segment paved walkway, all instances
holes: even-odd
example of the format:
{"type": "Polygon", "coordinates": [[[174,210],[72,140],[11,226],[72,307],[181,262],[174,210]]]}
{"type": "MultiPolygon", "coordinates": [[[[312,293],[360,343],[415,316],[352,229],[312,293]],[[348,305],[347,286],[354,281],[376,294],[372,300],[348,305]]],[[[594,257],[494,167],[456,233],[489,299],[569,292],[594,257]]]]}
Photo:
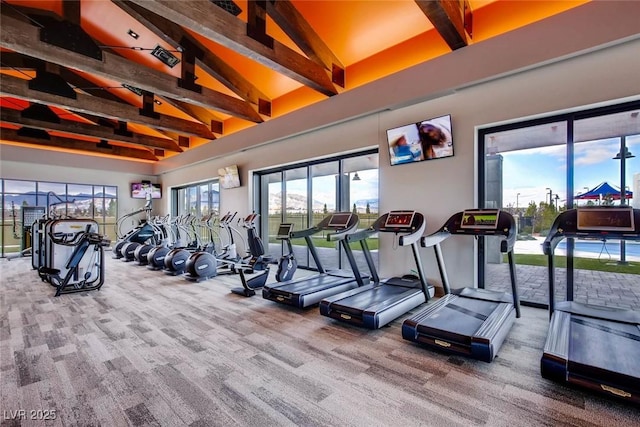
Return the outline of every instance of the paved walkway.
{"type": "MultiPolygon", "coordinates": [[[[640,275],[586,270],[574,270],[574,301],[592,304],[640,310],[640,275]]],[[[548,268],[539,266],[517,265],[516,270],[520,297],[521,301],[537,304],[548,304],[548,268]]],[[[489,264],[487,268],[487,277],[488,289],[510,290],[510,282],[508,272],[508,264],[489,264]]],[[[609,254],[598,242],[594,242],[596,252],[577,251],[575,256],[597,258],[605,262],[616,262],[620,258],[612,249],[609,254]]],[[[515,248],[515,253],[525,253],[542,254],[541,244],[544,239],[539,238],[529,241],[517,241],[515,248]]],[[[556,284],[555,301],[566,300],[566,269],[557,267],[555,273],[556,284]]],[[[640,257],[634,256],[637,250],[629,250],[625,260],[636,262],[640,261],[640,257]]],[[[562,249],[556,248],[556,254],[561,255],[565,254],[562,249]]],[[[637,243],[627,245],[637,245],[637,243]]]]}
{"type": "MultiPolygon", "coordinates": [[[[584,270],[575,270],[574,279],[574,301],[598,305],[640,310],[640,275],[584,270]]],[[[521,301],[537,304],[548,304],[548,271],[547,267],[523,265],[516,265],[516,271],[519,293],[521,301]]],[[[487,289],[510,291],[511,288],[508,269],[508,264],[489,264],[487,270],[487,289]]],[[[562,268],[556,268],[556,288],[555,297],[556,301],[566,300],[566,270],[562,268]]]]}

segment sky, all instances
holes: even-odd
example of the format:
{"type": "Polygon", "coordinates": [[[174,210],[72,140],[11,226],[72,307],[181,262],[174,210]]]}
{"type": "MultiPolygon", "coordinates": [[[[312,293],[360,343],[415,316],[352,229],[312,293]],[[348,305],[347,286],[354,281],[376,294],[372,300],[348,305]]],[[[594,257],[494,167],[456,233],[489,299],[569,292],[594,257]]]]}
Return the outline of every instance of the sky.
{"type": "MultiPolygon", "coordinates": [[[[526,207],[532,200],[537,204],[543,201],[548,201],[550,189],[555,203],[555,193],[559,196],[558,207],[566,203],[566,145],[553,146],[500,153],[503,157],[503,206],[526,207]]],[[[588,191],[585,187],[592,188],[605,181],[616,187],[620,187],[620,160],[612,159],[619,151],[619,139],[607,139],[576,144],[575,153],[574,195],[588,191]]],[[[627,150],[638,157],[627,159],[625,185],[633,192],[633,174],[640,174],[640,134],[626,139],[627,150]]]]}
{"type": "MultiPolygon", "coordinates": [[[[357,181],[350,180],[350,184],[351,200],[355,201],[357,200],[378,199],[378,169],[365,170],[358,171],[358,175],[361,179],[357,181]]],[[[329,175],[320,177],[314,177],[313,196],[314,201],[327,201],[327,205],[328,209],[334,209],[335,193],[335,175],[329,175]]],[[[297,180],[287,181],[287,191],[291,193],[303,195],[307,193],[307,182],[305,178],[297,180]]],[[[352,172],[351,179],[355,175],[352,172]]]]}

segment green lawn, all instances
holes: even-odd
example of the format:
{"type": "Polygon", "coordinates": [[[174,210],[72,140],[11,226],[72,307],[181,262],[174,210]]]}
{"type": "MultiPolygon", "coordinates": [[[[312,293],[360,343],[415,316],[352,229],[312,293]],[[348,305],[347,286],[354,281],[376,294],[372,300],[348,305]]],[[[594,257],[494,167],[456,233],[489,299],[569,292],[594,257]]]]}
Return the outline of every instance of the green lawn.
{"type": "MultiPolygon", "coordinates": [[[[312,237],[313,241],[315,247],[320,248],[336,248],[338,243],[339,242],[330,242],[326,240],[326,237],[312,237]]],[[[376,238],[368,238],[367,243],[370,250],[377,250],[379,246],[379,240],[376,238]]],[[[293,239],[291,243],[295,246],[306,246],[305,239],[293,239]]],[[[360,243],[353,243],[350,245],[353,250],[361,250],[360,243]]],[[[274,238],[270,243],[275,243],[276,241],[274,238]]]]}
{"type": "MultiPolygon", "coordinates": [[[[574,268],[586,270],[594,270],[606,272],[611,272],[635,274],[640,274],[640,262],[630,262],[625,265],[618,265],[615,260],[602,260],[591,258],[574,258],[574,268]]],[[[534,254],[515,254],[515,264],[542,266],[547,266],[547,256],[534,254]]],[[[555,256],[555,267],[566,268],[566,256],[555,256]]],[[[504,254],[504,261],[507,262],[507,258],[504,254]]]]}

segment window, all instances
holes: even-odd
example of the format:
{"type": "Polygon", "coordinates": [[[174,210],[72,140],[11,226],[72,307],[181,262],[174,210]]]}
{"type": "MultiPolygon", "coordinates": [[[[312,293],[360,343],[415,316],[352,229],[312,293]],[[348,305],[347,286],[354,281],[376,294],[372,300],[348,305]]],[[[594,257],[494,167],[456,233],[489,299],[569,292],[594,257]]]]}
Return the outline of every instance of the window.
{"type": "Polygon", "coordinates": [[[219,249],[223,246],[216,228],[210,219],[220,217],[220,187],[218,179],[213,180],[182,187],[172,189],[172,210],[171,215],[175,218],[183,217],[190,215],[202,221],[194,222],[198,225],[195,228],[197,236],[192,236],[198,239],[200,243],[205,242],[213,242],[219,249]]]}
{"type": "Polygon", "coordinates": [[[192,214],[199,218],[211,214],[219,217],[220,201],[220,188],[218,180],[213,180],[188,186],[180,187],[172,189],[172,200],[173,204],[172,211],[172,216],[178,216],[188,214],[192,214]]]}
{"type": "MultiPolygon", "coordinates": [[[[547,282],[535,284],[544,274],[530,274],[536,269],[546,269],[546,262],[540,246],[558,213],[577,206],[630,204],[640,209],[640,160],[632,153],[640,151],[640,101],[623,104],[481,130],[479,135],[481,158],[479,169],[479,199],[482,207],[500,208],[513,214],[518,224],[518,239],[515,250],[516,262],[527,273],[517,276],[521,285],[529,279],[531,283],[521,295],[522,302],[544,306],[548,303],[547,282]]],[[[629,261],[640,262],[640,246],[634,243],[616,242],[587,245],[577,240],[560,244],[565,245],[564,254],[571,259],[585,258],[592,269],[636,274],[640,271],[630,267],[629,261]]],[[[507,267],[497,245],[481,239],[479,243],[479,278],[488,278],[484,282],[497,289],[508,290],[508,284],[502,279],[507,267]]],[[[575,272],[574,263],[567,260],[567,283],[571,283],[575,272]]],[[[594,296],[578,295],[575,300],[588,303],[594,296]]]]}
{"type": "MultiPolygon", "coordinates": [[[[294,223],[294,230],[306,229],[317,223],[329,213],[340,211],[356,212],[360,219],[359,228],[368,227],[378,216],[378,154],[376,149],[371,151],[256,172],[254,176],[256,180],[255,206],[256,212],[261,213],[260,234],[262,240],[269,243],[268,253],[276,259],[288,248],[275,238],[280,223],[294,223]]],[[[327,242],[325,236],[318,235],[314,240],[324,269],[349,268],[346,258],[335,242],[327,242]]],[[[293,241],[293,249],[299,266],[312,269],[317,268],[304,241],[293,241]]],[[[353,245],[356,252],[356,259],[363,272],[368,271],[364,259],[359,253],[360,245],[353,245]]],[[[370,243],[374,258],[377,264],[377,244],[370,243]]]]}
{"type": "Polygon", "coordinates": [[[31,248],[31,226],[34,221],[45,216],[52,217],[66,217],[82,219],[94,219],[98,224],[100,233],[108,239],[115,240],[115,228],[117,213],[117,204],[118,196],[117,187],[113,186],[32,181],[1,179],[0,183],[2,191],[2,225],[0,229],[1,255],[25,251],[31,248]]]}

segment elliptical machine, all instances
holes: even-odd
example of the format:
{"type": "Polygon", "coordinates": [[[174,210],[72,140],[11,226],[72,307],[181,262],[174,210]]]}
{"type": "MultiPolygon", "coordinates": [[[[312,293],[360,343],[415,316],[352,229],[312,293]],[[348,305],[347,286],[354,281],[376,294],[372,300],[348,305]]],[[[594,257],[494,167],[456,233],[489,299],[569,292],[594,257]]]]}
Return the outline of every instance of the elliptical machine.
{"type": "MultiPolygon", "coordinates": [[[[217,275],[217,269],[218,261],[215,255],[214,231],[211,222],[212,216],[211,214],[201,219],[201,230],[205,230],[210,240],[205,244],[199,244],[199,250],[191,254],[186,261],[184,270],[186,274],[184,276],[188,281],[198,282],[212,278],[217,275]]],[[[202,238],[202,234],[198,237],[202,238]]]]}
{"type": "Polygon", "coordinates": [[[165,227],[168,237],[168,244],[160,244],[150,249],[147,255],[147,269],[155,271],[162,270],[164,269],[165,263],[164,262],[167,254],[175,247],[180,246],[180,235],[179,237],[180,230],[178,225],[181,220],[180,216],[169,220],[165,227]]]}
{"type": "Polygon", "coordinates": [[[169,233],[168,229],[169,221],[169,214],[163,218],[156,217],[152,222],[152,227],[156,228],[157,238],[158,242],[149,242],[142,244],[135,248],[133,256],[134,258],[134,263],[141,266],[145,266],[149,264],[148,253],[157,246],[166,246],[169,242],[169,233]]]}
{"type": "Polygon", "coordinates": [[[157,230],[150,224],[150,216],[152,208],[152,196],[149,192],[146,196],[146,202],[143,208],[125,215],[119,219],[116,225],[116,235],[118,240],[113,249],[113,259],[120,259],[124,258],[127,261],[133,261],[135,250],[138,246],[148,241],[157,241],[157,230]],[[124,221],[140,213],[145,213],[146,217],[143,222],[125,234],[122,233],[121,229],[124,221]]]}
{"type": "Polygon", "coordinates": [[[165,274],[175,276],[181,275],[185,272],[187,259],[199,249],[199,239],[194,225],[195,217],[191,215],[188,215],[183,223],[178,225],[178,230],[182,231],[182,234],[187,235],[189,239],[187,244],[179,242],[180,246],[177,246],[169,251],[164,258],[164,268],[163,270],[165,274]]]}

